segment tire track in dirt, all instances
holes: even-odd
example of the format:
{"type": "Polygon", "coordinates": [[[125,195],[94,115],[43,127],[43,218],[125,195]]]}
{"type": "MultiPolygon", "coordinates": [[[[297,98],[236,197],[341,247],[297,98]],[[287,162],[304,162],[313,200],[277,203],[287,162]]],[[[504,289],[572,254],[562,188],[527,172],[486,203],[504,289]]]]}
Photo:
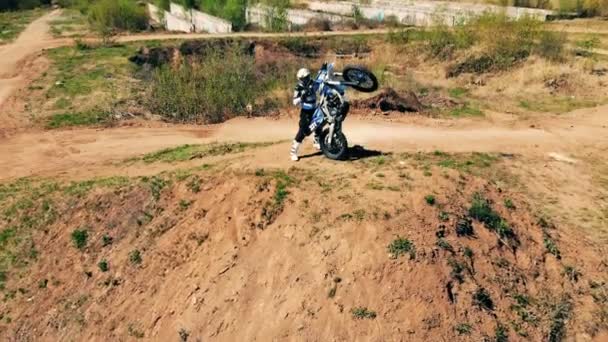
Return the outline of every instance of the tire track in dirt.
{"type": "MultiPolygon", "coordinates": [[[[0,181],[28,176],[54,176],[60,174],[71,177],[78,177],[80,169],[85,167],[92,173],[99,175],[120,174],[125,170],[110,163],[166,148],[187,144],[198,144],[214,142],[253,142],[286,141],[271,148],[256,151],[255,165],[269,167],[288,167],[291,163],[288,157],[288,146],[296,128],[295,120],[258,118],[254,119],[237,118],[220,125],[208,126],[171,126],[160,128],[138,127],[127,127],[107,129],[87,129],[23,133],[3,140],[0,155],[0,181]]],[[[368,149],[389,152],[443,151],[448,152],[491,152],[537,156],[547,156],[551,153],[567,154],[576,152],[581,146],[608,146],[608,119],[600,115],[608,106],[596,108],[588,121],[582,120],[584,113],[579,113],[576,117],[564,119],[542,129],[530,128],[509,128],[492,126],[488,123],[477,123],[473,126],[447,127],[446,121],[430,120],[424,125],[368,121],[353,117],[345,123],[345,132],[351,145],[361,145],[368,149]],[[581,121],[574,126],[574,120],[581,121]]],[[[147,173],[148,165],[142,165],[141,170],[130,169],[129,174],[147,173]]],[[[177,165],[166,165],[165,169],[173,169],[177,165]]],[[[314,152],[306,147],[304,153],[314,152]]]]}

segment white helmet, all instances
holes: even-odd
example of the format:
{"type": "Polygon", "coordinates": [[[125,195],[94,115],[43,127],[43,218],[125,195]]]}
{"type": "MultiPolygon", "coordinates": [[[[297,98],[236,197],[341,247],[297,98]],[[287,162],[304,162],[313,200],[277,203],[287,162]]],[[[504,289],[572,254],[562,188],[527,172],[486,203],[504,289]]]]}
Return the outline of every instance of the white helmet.
{"type": "Polygon", "coordinates": [[[303,80],[308,79],[306,78],[310,77],[310,70],[306,68],[302,68],[298,70],[297,74],[297,78],[302,81],[303,80]]]}

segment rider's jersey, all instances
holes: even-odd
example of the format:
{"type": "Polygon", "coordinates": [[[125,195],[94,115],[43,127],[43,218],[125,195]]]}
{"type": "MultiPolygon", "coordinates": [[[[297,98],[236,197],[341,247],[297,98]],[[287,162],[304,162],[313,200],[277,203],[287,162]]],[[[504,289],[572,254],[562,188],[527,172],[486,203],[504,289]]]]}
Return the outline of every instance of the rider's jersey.
{"type": "Polygon", "coordinates": [[[310,82],[309,86],[300,81],[296,86],[294,91],[293,100],[294,105],[300,104],[301,108],[307,110],[313,110],[316,106],[316,92],[314,88],[314,82],[310,82]]]}

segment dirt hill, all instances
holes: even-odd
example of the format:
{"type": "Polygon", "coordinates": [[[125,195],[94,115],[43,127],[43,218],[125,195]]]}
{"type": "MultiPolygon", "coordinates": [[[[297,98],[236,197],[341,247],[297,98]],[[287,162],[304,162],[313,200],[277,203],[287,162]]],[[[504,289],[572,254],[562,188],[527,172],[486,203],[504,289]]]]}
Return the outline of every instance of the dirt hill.
{"type": "MultiPolygon", "coordinates": [[[[605,261],[591,248],[580,248],[585,241],[568,229],[554,226],[548,218],[539,218],[524,198],[499,185],[504,179],[491,176],[506,163],[500,156],[431,154],[373,156],[352,162],[273,170],[241,168],[259,152],[234,158],[229,153],[211,165],[200,163],[197,168],[147,177],[98,179],[76,183],[56,183],[50,180],[20,181],[1,187],[3,224],[11,229],[2,232],[3,264],[17,266],[3,275],[6,297],[0,307],[2,318],[1,334],[5,340],[131,340],[137,338],[156,340],[277,340],[473,340],[560,340],[562,336],[577,336],[579,340],[590,340],[593,332],[600,341],[606,312],[605,261]]],[[[160,153],[144,161],[162,163],[170,154],[160,153]]]]}

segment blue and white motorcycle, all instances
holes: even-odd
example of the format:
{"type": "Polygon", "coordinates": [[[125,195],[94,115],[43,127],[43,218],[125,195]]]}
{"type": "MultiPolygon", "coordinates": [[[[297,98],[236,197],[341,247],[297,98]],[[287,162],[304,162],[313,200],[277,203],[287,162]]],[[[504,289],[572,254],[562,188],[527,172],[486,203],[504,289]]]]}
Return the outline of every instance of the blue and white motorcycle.
{"type": "Polygon", "coordinates": [[[342,130],[342,124],[348,114],[349,106],[345,94],[346,88],[351,87],[356,90],[363,92],[372,92],[378,89],[378,81],[374,74],[364,67],[358,66],[346,66],[342,72],[335,72],[333,63],[325,63],[318,72],[314,81],[316,90],[318,94],[317,108],[313,116],[310,128],[312,133],[319,127],[323,127],[322,133],[320,137],[320,144],[321,150],[326,157],[333,160],[343,160],[347,158],[348,148],[348,142],[342,130]]]}

